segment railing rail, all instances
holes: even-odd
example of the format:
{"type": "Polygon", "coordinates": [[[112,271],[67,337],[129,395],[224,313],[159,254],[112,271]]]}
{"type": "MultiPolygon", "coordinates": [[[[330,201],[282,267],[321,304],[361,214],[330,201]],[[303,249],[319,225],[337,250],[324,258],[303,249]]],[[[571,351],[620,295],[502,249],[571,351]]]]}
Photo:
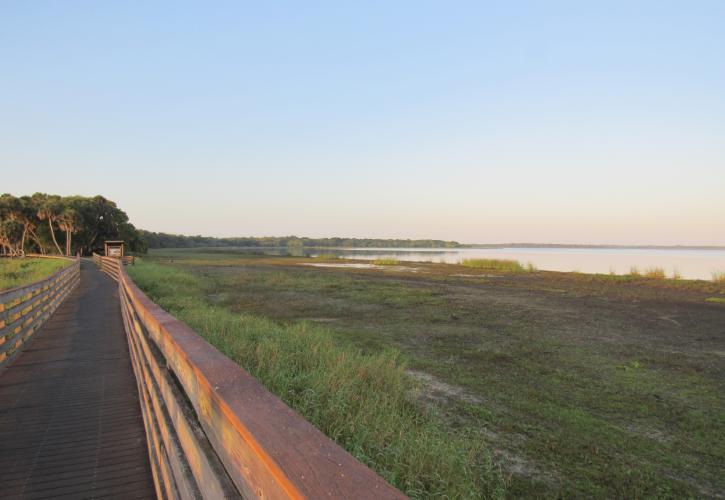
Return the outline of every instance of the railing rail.
{"type": "Polygon", "coordinates": [[[135,260],[133,256],[117,257],[113,257],[103,256],[93,252],[92,259],[101,270],[117,282],[119,279],[119,270],[122,265],[134,264],[135,260]]]}
{"type": "MultiPolygon", "coordinates": [[[[401,499],[405,496],[323,434],[263,387],[259,382],[188,327],[152,302],[135,284],[120,265],[106,264],[109,276],[117,272],[122,313],[140,397],[154,479],[158,498],[308,498],[401,499]]],[[[101,269],[107,257],[100,257],[101,269]]]]}
{"type": "Polygon", "coordinates": [[[66,259],[73,262],[48,277],[31,284],[0,292],[0,370],[8,366],[22,350],[33,335],[52,314],[79,282],[80,276],[80,258],[33,256],[38,257],[66,259]]]}

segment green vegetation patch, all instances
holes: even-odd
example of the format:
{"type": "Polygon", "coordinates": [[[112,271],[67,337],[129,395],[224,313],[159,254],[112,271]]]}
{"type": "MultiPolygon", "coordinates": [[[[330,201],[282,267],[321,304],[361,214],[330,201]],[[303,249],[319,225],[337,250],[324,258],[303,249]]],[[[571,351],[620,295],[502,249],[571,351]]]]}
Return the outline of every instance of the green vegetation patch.
{"type": "Polygon", "coordinates": [[[246,292],[253,296],[273,292],[284,295],[289,295],[289,300],[294,300],[296,295],[305,294],[312,296],[326,296],[333,300],[362,305],[376,305],[381,304],[398,308],[438,305],[444,304],[431,287],[411,287],[393,280],[389,281],[370,283],[363,275],[320,272],[311,272],[307,269],[293,271],[283,268],[278,270],[273,268],[267,272],[261,273],[236,270],[237,272],[226,269],[215,275],[216,287],[225,288],[234,293],[246,292]]]}
{"type": "Polygon", "coordinates": [[[27,257],[25,258],[0,258],[0,290],[5,290],[29,284],[47,277],[72,262],[64,259],[55,259],[33,258],[27,257]]]}
{"type": "Polygon", "coordinates": [[[721,303],[725,303],[725,297],[709,297],[705,299],[708,302],[721,303]]]}
{"type": "MultiPolygon", "coordinates": [[[[460,264],[466,267],[508,272],[522,272],[528,270],[521,263],[515,260],[501,259],[463,259],[460,264]]],[[[529,270],[533,271],[534,269],[532,265],[529,270]]]]}
{"type": "MultiPolygon", "coordinates": [[[[327,329],[305,321],[279,323],[258,315],[246,313],[239,314],[211,304],[205,299],[217,290],[213,274],[204,276],[156,263],[141,262],[127,269],[136,282],[154,301],[183,321],[241,366],[323,432],[402,491],[415,498],[468,498],[502,496],[503,481],[494,470],[485,446],[480,440],[470,439],[463,433],[454,434],[447,431],[436,415],[415,403],[415,383],[406,375],[397,351],[388,349],[374,354],[362,354],[359,350],[338,344],[327,329]]],[[[286,286],[285,279],[274,273],[267,282],[278,287],[286,286]]],[[[320,283],[306,283],[311,289],[320,283]]]]}

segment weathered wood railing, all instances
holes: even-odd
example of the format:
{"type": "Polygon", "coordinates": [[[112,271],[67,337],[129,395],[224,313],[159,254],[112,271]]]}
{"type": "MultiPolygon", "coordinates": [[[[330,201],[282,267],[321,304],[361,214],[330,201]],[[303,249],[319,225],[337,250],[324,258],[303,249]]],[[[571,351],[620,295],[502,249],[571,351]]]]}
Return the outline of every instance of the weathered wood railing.
{"type": "MultiPolygon", "coordinates": [[[[259,382],[181,322],[155,304],[134,284],[121,265],[105,262],[109,275],[117,274],[122,313],[136,376],[158,498],[359,498],[380,499],[406,497],[324,435],[262,386],[259,382]]],[[[99,257],[102,269],[105,261],[111,257],[99,257]]]]}
{"type": "Polygon", "coordinates": [[[21,351],[31,337],[50,316],[79,282],[80,276],[80,262],[78,258],[68,258],[72,263],[46,278],[31,284],[0,292],[0,371],[9,364],[21,351]]]}
{"type": "Polygon", "coordinates": [[[119,279],[119,268],[123,265],[134,264],[136,259],[132,256],[126,256],[118,258],[116,257],[108,257],[102,256],[93,252],[92,257],[93,260],[103,272],[107,274],[117,282],[119,279]]]}

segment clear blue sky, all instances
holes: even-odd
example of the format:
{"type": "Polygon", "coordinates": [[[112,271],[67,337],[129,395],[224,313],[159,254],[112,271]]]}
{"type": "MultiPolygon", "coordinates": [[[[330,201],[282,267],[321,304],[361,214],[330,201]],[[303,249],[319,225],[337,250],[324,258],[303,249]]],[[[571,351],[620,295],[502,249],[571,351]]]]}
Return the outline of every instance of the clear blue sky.
{"type": "Polygon", "coordinates": [[[525,2],[78,2],[4,1],[0,11],[0,192],[104,195],[118,202],[137,226],[159,231],[216,235],[282,235],[443,238],[469,242],[529,241],[599,243],[725,244],[725,1],[525,2]]]}

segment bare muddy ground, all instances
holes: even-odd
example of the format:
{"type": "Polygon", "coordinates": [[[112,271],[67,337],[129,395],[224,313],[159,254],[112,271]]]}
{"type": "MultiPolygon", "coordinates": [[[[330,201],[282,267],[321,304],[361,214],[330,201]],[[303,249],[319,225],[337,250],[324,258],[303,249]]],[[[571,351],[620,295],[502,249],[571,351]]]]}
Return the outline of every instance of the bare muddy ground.
{"type": "Polygon", "coordinates": [[[411,376],[420,381],[419,401],[443,417],[451,429],[472,429],[490,446],[496,461],[508,477],[510,496],[724,496],[725,484],[725,284],[543,272],[507,274],[440,264],[410,264],[388,269],[310,267],[310,259],[222,256],[179,252],[173,255],[176,263],[210,279],[209,300],[237,311],[252,312],[282,321],[307,321],[324,324],[337,339],[365,350],[397,348],[405,355],[411,376]]]}

